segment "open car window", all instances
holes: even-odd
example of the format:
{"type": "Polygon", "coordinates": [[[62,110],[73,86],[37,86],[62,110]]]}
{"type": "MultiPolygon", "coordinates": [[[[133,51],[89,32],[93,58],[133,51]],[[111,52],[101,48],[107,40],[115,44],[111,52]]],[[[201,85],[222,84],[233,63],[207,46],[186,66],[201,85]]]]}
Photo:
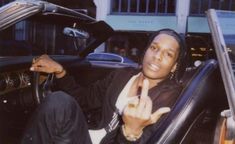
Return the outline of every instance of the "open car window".
{"type": "Polygon", "coordinates": [[[209,10],[207,14],[208,20],[212,35],[218,61],[226,92],[231,112],[232,112],[233,120],[235,120],[235,12],[227,11],[221,11],[213,9],[209,10]]]}

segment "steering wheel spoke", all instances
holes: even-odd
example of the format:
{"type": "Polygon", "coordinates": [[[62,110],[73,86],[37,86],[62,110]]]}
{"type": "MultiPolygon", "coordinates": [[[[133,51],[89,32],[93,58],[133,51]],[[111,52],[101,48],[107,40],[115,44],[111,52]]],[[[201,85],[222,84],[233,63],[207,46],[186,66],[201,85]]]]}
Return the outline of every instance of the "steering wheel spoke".
{"type": "Polygon", "coordinates": [[[54,75],[55,74],[48,74],[46,80],[42,83],[40,83],[40,73],[38,72],[33,72],[33,96],[37,104],[40,104],[47,95],[52,92],[51,88],[53,83],[54,75]]]}

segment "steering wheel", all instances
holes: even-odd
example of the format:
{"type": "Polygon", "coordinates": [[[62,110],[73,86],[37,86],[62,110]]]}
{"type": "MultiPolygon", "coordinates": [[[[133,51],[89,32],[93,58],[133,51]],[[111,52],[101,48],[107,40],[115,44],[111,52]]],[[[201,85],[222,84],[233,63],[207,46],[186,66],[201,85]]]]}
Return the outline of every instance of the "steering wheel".
{"type": "Polygon", "coordinates": [[[46,80],[40,84],[40,77],[41,73],[39,72],[33,72],[33,79],[32,83],[33,91],[33,97],[38,105],[39,104],[40,104],[47,95],[53,91],[51,89],[52,87],[54,76],[54,74],[47,74],[46,80]]]}

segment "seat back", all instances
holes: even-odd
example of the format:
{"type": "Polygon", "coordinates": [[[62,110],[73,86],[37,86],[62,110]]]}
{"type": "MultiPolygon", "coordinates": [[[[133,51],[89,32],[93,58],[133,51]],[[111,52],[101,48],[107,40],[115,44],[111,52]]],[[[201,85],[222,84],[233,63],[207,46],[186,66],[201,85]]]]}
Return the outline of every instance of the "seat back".
{"type": "Polygon", "coordinates": [[[179,143],[183,138],[187,132],[193,122],[196,118],[203,110],[207,106],[208,102],[213,95],[215,81],[216,79],[215,70],[217,67],[217,62],[214,60],[208,60],[203,63],[200,67],[199,66],[190,78],[190,72],[185,72],[183,79],[184,87],[178,99],[175,104],[172,108],[171,111],[164,120],[160,121],[158,126],[159,126],[157,130],[152,137],[148,143],[153,144],[151,143],[158,144],[171,144],[179,143]]]}

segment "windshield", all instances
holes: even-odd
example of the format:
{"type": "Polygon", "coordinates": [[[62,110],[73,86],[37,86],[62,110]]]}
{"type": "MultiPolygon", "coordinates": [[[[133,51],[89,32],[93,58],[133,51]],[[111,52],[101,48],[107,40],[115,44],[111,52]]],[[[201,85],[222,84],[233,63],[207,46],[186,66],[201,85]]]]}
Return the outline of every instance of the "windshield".
{"type": "Polygon", "coordinates": [[[75,10],[56,5],[48,2],[40,1],[14,1],[1,7],[0,8],[0,31],[0,56],[19,56],[48,54],[51,55],[79,55],[80,57],[84,57],[95,49],[108,38],[113,34],[113,30],[108,24],[103,21],[97,21],[93,18],[81,13],[80,13],[75,10]]]}
{"type": "Polygon", "coordinates": [[[56,24],[43,23],[38,21],[26,20],[28,21],[23,21],[16,24],[0,32],[0,56],[17,56],[40,55],[44,54],[55,55],[76,55],[86,47],[92,39],[90,36],[88,39],[76,37],[74,37],[64,34],[64,30],[65,26],[56,24]]]}

